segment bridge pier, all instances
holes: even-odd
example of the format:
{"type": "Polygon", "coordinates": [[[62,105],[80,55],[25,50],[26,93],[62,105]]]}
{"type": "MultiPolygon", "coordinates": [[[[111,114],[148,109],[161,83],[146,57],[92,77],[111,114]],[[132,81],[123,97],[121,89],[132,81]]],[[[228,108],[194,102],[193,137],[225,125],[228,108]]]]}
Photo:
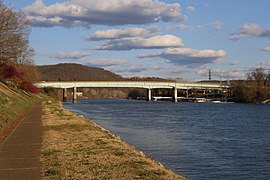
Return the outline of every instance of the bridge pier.
{"type": "Polygon", "coordinates": [[[151,101],[152,100],[151,89],[147,89],[147,101],[151,101]]]}
{"type": "Polygon", "coordinates": [[[73,89],[73,97],[72,102],[75,103],[77,102],[77,94],[76,94],[77,92],[77,88],[75,86],[73,89]]]}
{"type": "Polygon", "coordinates": [[[67,101],[67,89],[65,87],[63,90],[63,100],[62,98],[63,102],[65,102],[67,101]]]}
{"type": "Polygon", "coordinates": [[[172,89],[172,102],[177,102],[178,101],[177,96],[177,88],[176,87],[172,89]]]}
{"type": "Polygon", "coordinates": [[[186,98],[189,98],[189,89],[186,89],[186,98]]]}

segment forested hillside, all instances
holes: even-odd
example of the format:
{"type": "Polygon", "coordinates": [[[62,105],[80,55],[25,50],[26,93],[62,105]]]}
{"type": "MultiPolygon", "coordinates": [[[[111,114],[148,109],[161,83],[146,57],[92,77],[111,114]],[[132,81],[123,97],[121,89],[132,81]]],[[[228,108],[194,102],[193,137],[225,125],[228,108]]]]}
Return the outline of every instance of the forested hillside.
{"type": "Polygon", "coordinates": [[[107,80],[105,81],[123,80],[123,78],[119,75],[113,73],[109,71],[105,70],[101,68],[91,67],[86,66],[79,64],[68,63],[64,64],[50,65],[41,66],[37,66],[37,70],[40,74],[41,77],[40,80],[47,81],[96,81],[107,80]]]}

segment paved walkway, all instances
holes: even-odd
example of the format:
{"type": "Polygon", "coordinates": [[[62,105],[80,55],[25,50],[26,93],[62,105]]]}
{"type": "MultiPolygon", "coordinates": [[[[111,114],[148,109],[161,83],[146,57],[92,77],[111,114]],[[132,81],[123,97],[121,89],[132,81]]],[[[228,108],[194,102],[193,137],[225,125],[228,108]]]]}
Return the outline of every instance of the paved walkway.
{"type": "Polygon", "coordinates": [[[42,178],[41,175],[39,158],[41,154],[42,130],[42,123],[41,119],[42,115],[42,104],[38,103],[32,110],[11,134],[4,143],[0,145],[0,179],[3,180],[9,179],[11,180],[15,179],[22,180],[26,179],[37,180],[42,178]]]}

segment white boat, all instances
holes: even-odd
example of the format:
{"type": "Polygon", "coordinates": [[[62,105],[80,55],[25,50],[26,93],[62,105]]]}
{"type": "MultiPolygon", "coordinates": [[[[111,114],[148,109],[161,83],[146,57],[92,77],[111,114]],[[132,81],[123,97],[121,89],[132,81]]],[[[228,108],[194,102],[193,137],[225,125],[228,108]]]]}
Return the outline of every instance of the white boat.
{"type": "Polygon", "coordinates": [[[202,103],[208,102],[206,98],[196,98],[195,102],[202,103]]]}
{"type": "Polygon", "coordinates": [[[221,101],[217,100],[215,100],[210,102],[214,103],[221,103],[221,101]]]}

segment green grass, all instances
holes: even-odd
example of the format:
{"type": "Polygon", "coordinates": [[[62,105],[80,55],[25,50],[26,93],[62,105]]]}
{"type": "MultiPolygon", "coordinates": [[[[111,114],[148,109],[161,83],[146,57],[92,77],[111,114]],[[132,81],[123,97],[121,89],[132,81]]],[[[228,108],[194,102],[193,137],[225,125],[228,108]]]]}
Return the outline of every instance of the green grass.
{"type": "Polygon", "coordinates": [[[60,151],[48,149],[43,151],[43,156],[50,156],[60,151]]]}
{"type": "Polygon", "coordinates": [[[46,172],[46,176],[54,176],[60,173],[60,171],[55,169],[48,169],[46,172]]]}
{"type": "Polygon", "coordinates": [[[14,120],[19,117],[22,118],[21,115],[25,112],[33,105],[38,101],[40,100],[40,97],[36,95],[32,94],[27,94],[24,92],[20,90],[12,89],[8,87],[4,84],[0,82],[0,129],[0,133],[2,132],[11,125],[14,120]]]}

